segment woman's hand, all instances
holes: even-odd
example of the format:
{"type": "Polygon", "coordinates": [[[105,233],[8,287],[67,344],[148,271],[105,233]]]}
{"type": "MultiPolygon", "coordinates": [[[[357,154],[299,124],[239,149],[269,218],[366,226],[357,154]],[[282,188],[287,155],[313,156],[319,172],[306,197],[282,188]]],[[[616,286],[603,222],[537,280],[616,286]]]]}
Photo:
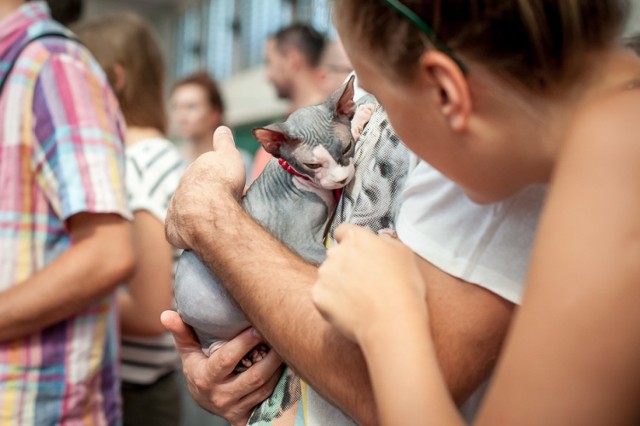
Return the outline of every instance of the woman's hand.
{"type": "Polygon", "coordinates": [[[416,320],[427,321],[426,300],[426,287],[417,265],[415,254],[407,247],[399,241],[388,237],[380,237],[365,229],[354,225],[342,225],[335,231],[336,246],[329,249],[326,260],[318,269],[318,279],[313,291],[313,300],[320,313],[349,339],[359,342],[372,330],[377,330],[377,325],[416,320]]]}

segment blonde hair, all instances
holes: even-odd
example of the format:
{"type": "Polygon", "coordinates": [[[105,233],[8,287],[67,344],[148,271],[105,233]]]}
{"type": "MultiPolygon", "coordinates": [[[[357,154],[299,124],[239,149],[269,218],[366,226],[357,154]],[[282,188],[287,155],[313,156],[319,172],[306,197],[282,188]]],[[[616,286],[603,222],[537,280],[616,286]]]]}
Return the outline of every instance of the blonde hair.
{"type": "Polygon", "coordinates": [[[122,13],[102,16],[85,20],[72,28],[79,38],[93,54],[106,73],[107,77],[117,96],[126,122],[128,126],[151,127],[163,133],[167,131],[167,113],[165,108],[164,91],[165,74],[163,57],[152,30],[142,18],[132,13],[122,13]],[[117,79],[116,68],[119,64],[124,71],[126,81],[122,90],[116,90],[117,79]]]}
{"type": "MultiPolygon", "coordinates": [[[[546,91],[567,83],[580,74],[585,53],[606,48],[619,36],[627,15],[628,3],[623,0],[405,0],[401,2],[414,12],[431,27],[438,40],[462,58],[477,62],[505,79],[530,90],[546,91]]],[[[339,27],[368,50],[388,75],[404,80],[410,79],[415,73],[420,55],[427,49],[432,47],[432,41],[413,24],[381,0],[335,0],[334,15],[339,27]]]]}

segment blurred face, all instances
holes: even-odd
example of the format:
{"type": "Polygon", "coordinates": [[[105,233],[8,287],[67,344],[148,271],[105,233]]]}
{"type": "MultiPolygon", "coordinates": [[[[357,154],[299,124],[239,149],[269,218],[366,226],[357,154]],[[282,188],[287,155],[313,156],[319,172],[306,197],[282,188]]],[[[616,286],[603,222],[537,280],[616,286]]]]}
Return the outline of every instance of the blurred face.
{"type": "Polygon", "coordinates": [[[320,67],[322,73],[321,86],[323,91],[328,96],[345,82],[347,78],[353,69],[350,64],[325,64],[320,67]]]}
{"type": "Polygon", "coordinates": [[[342,46],[339,41],[335,41],[325,47],[325,51],[321,60],[319,68],[321,72],[321,78],[320,82],[322,90],[328,96],[345,82],[349,74],[353,71],[353,67],[342,46]]]}
{"type": "Polygon", "coordinates": [[[171,103],[172,120],[179,136],[187,140],[196,141],[203,138],[211,136],[216,128],[221,124],[221,115],[219,111],[212,109],[208,101],[206,91],[198,85],[192,84],[188,84],[177,87],[172,94],[170,103],[171,103]]]}
{"type": "Polygon", "coordinates": [[[269,81],[274,87],[279,98],[284,99],[290,99],[291,95],[291,72],[288,65],[289,60],[286,53],[281,52],[278,48],[275,40],[271,38],[267,40],[265,47],[265,58],[266,76],[269,81]]]}

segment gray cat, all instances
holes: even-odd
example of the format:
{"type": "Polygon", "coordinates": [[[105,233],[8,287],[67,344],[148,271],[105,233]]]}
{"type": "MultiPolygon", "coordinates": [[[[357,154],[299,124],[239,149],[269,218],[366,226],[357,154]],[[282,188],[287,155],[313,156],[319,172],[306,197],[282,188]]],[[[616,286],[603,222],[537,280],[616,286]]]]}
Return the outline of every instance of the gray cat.
{"type": "MultiPolygon", "coordinates": [[[[253,134],[267,152],[274,156],[258,179],[250,186],[242,202],[244,208],[258,223],[308,262],[315,264],[321,263],[325,256],[323,238],[337,203],[336,192],[350,181],[354,174],[353,156],[355,145],[351,121],[357,109],[353,100],[354,90],[353,77],[321,104],[296,110],[284,123],[254,129],[253,134]]],[[[251,325],[220,283],[193,252],[185,251],[179,260],[174,287],[176,306],[184,322],[192,327],[207,355],[251,325]]],[[[264,356],[266,348],[262,347],[244,359],[236,370],[240,371],[264,356]]],[[[370,110],[364,112],[357,127],[372,114],[370,110]]],[[[353,130],[357,137],[363,128],[353,130]]]]}

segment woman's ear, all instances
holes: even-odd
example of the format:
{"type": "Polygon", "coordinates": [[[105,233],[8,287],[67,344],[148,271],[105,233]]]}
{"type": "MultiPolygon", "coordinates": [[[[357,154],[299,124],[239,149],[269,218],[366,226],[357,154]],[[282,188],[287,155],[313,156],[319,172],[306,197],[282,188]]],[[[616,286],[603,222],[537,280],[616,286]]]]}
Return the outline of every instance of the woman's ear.
{"type": "Polygon", "coordinates": [[[113,67],[113,71],[115,78],[113,85],[113,89],[116,94],[122,93],[126,84],[126,73],[124,69],[121,65],[116,63],[113,67]]]}
{"type": "Polygon", "coordinates": [[[459,66],[448,55],[436,50],[431,50],[422,54],[420,58],[420,72],[425,77],[429,78],[439,92],[439,103],[438,107],[447,120],[454,131],[461,132],[466,131],[472,110],[472,102],[467,80],[459,66]]]}

